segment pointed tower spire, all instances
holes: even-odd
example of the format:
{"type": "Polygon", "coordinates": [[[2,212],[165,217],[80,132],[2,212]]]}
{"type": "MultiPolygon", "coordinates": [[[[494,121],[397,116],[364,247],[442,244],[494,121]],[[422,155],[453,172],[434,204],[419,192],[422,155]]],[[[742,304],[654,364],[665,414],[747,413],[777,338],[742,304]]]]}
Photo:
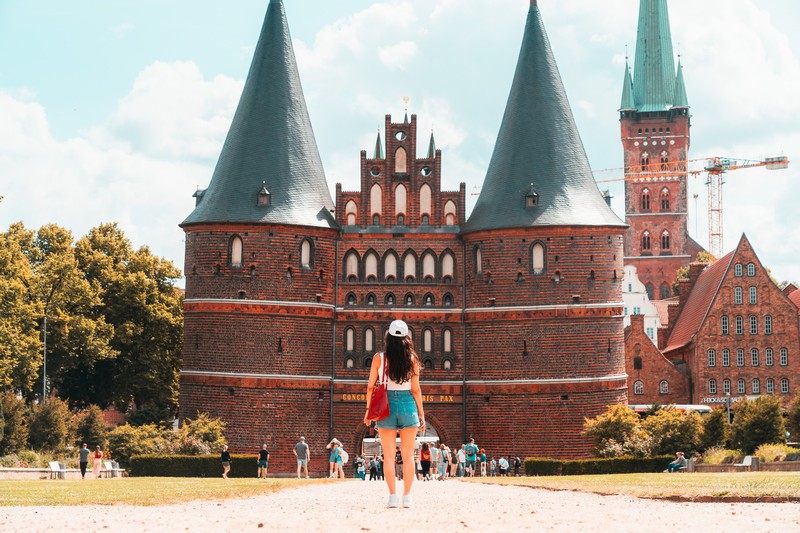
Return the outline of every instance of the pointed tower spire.
{"type": "Polygon", "coordinates": [[[679,57],[678,63],[676,80],[675,85],[675,91],[673,101],[673,107],[681,107],[688,108],[689,106],[683,73],[683,68],[679,57]]]}
{"type": "Polygon", "coordinates": [[[489,229],[527,227],[545,225],[620,226],[624,225],[605,202],[594,180],[555,61],[538,7],[532,2],[528,17],[516,71],[502,123],[480,195],[470,217],[461,230],[466,233],[489,229]],[[528,202],[529,192],[533,189],[537,195],[535,202],[528,202]]]}
{"type": "Polygon", "coordinates": [[[436,145],[435,143],[433,130],[432,129],[430,138],[428,151],[427,158],[432,159],[436,158],[436,145]]]}
{"type": "Polygon", "coordinates": [[[672,105],[675,92],[675,66],[667,4],[667,0],[640,0],[637,40],[634,68],[634,98],[637,110],[641,112],[667,111],[672,105]]]}
{"type": "Polygon", "coordinates": [[[375,148],[374,155],[373,159],[384,159],[383,145],[381,138],[380,130],[378,130],[375,148]]]}
{"type": "Polygon", "coordinates": [[[223,222],[266,223],[327,227],[336,225],[330,213],[333,205],[304,98],[282,0],[270,0],[248,76],[235,114],[211,181],[200,202],[183,224],[223,222]],[[263,203],[263,190],[269,190],[269,202],[263,203]]]}
{"type": "Polygon", "coordinates": [[[625,72],[621,102],[619,111],[625,111],[636,110],[636,107],[633,95],[633,83],[629,64],[627,58],[626,59],[625,72]]]}

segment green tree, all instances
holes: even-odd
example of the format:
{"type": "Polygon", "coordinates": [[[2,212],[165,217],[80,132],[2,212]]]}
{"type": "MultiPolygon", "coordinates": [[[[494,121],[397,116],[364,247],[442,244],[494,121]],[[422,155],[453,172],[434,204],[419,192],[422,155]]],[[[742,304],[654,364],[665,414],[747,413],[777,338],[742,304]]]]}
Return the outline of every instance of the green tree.
{"type": "Polygon", "coordinates": [[[153,424],[146,424],[139,426],[133,426],[129,424],[124,424],[111,429],[108,434],[109,443],[108,450],[118,462],[127,465],[131,456],[144,454],[171,453],[174,436],[170,431],[153,424]]]}
{"type": "Polygon", "coordinates": [[[650,454],[651,444],[651,437],[647,431],[642,428],[640,416],[626,405],[619,404],[608,407],[607,411],[593,419],[585,419],[584,426],[584,434],[592,440],[595,455],[602,457],[629,455],[642,457],[650,454]]]}
{"type": "Polygon", "coordinates": [[[699,414],[694,412],[686,413],[671,408],[664,408],[643,420],[642,427],[652,436],[652,445],[651,454],[657,455],[673,454],[678,451],[682,451],[687,455],[693,455],[699,450],[702,430],[702,421],[699,414]]]}
{"type": "Polygon", "coordinates": [[[75,445],[79,447],[84,443],[88,444],[90,449],[98,445],[103,449],[108,448],[108,442],[107,435],[109,430],[107,426],[101,409],[95,405],[91,405],[89,408],[79,413],[76,418],[75,441],[75,445]]]}
{"type": "Polygon", "coordinates": [[[34,406],[30,414],[29,440],[32,448],[39,450],[59,450],[65,447],[71,440],[71,429],[72,415],[66,402],[54,397],[49,397],[46,403],[34,406]]]}
{"type": "Polygon", "coordinates": [[[732,430],[732,445],[748,454],[753,454],[760,445],[765,444],[781,443],[785,442],[785,427],[782,412],[781,400],[777,397],[770,395],[765,395],[753,400],[745,400],[737,404],[732,430]]]}
{"type": "Polygon", "coordinates": [[[220,450],[227,442],[224,436],[225,424],[221,419],[211,417],[207,414],[198,412],[198,416],[193,420],[185,419],[182,426],[178,432],[176,446],[178,452],[192,454],[199,452],[204,453],[209,453],[213,450],[220,450]]]}
{"type": "Polygon", "coordinates": [[[26,447],[28,439],[27,411],[27,407],[24,401],[12,393],[8,392],[0,395],[0,405],[2,408],[5,426],[2,438],[0,438],[0,456],[18,452],[26,447]]]}
{"type": "Polygon", "coordinates": [[[800,442],[800,389],[797,394],[793,399],[787,412],[786,428],[790,433],[790,437],[793,442],[800,442]]]}
{"type": "MultiPolygon", "coordinates": [[[[679,288],[680,281],[689,279],[689,272],[690,270],[688,265],[676,269],[676,280],[672,285],[672,290],[674,297],[679,294],[679,288]]],[[[717,259],[713,255],[702,249],[694,259],[693,262],[710,265],[715,263],[717,259]]]]}
{"type": "Polygon", "coordinates": [[[723,407],[716,407],[711,412],[703,417],[703,429],[701,442],[701,446],[703,450],[715,447],[719,447],[726,448],[730,446],[731,425],[728,420],[728,415],[727,410],[723,407]]]}

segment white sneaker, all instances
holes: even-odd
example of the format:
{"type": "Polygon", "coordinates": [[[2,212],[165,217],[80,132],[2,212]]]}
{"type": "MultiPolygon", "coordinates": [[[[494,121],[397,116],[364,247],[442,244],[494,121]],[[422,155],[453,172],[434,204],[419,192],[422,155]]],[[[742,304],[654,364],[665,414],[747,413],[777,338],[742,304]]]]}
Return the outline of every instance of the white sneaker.
{"type": "Polygon", "coordinates": [[[409,493],[408,495],[404,495],[402,498],[402,506],[405,508],[409,508],[414,507],[414,505],[412,497],[409,493]]]}
{"type": "Polygon", "coordinates": [[[400,507],[400,497],[396,494],[390,494],[387,504],[387,508],[395,508],[400,507]]]}

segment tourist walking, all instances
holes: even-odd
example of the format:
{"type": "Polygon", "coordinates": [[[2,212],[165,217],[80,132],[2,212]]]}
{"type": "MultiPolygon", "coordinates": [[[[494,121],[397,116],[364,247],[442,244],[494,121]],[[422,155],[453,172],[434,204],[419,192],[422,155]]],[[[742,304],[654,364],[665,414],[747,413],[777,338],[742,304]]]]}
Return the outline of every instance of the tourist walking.
{"type": "Polygon", "coordinates": [[[480,477],[487,477],[487,457],[484,449],[480,449],[479,453],[480,469],[480,477]]]}
{"type": "Polygon", "coordinates": [[[228,446],[224,444],[221,454],[221,463],[223,468],[223,472],[222,476],[224,479],[228,479],[227,475],[231,468],[231,456],[228,450],[228,446]]]}
{"type": "Polygon", "coordinates": [[[88,449],[87,444],[83,443],[81,448],[78,453],[79,453],[79,463],[82,479],[85,479],[85,476],[88,464],[89,457],[91,453],[88,449]]]}
{"type": "Polygon", "coordinates": [[[449,450],[450,470],[450,477],[454,478],[458,476],[459,466],[460,468],[459,457],[457,451],[449,450]]]}
{"type": "Polygon", "coordinates": [[[294,446],[293,452],[297,460],[297,478],[301,479],[301,473],[304,474],[305,478],[309,480],[308,466],[308,462],[310,459],[309,447],[305,441],[305,437],[301,435],[299,442],[294,446]]]}
{"type": "Polygon", "coordinates": [[[101,469],[103,454],[99,445],[95,447],[93,455],[93,474],[96,480],[100,477],[100,473],[101,469]]]}
{"type": "Polygon", "coordinates": [[[267,445],[263,444],[261,449],[259,451],[258,468],[258,472],[257,477],[260,479],[266,479],[267,475],[269,456],[270,455],[267,449],[267,445]]]}
{"type": "Polygon", "coordinates": [[[403,480],[403,466],[402,468],[403,460],[402,455],[400,447],[396,447],[395,458],[395,475],[398,480],[403,480]]]}
{"type": "Polygon", "coordinates": [[[498,462],[499,474],[500,477],[504,477],[507,475],[509,464],[506,458],[502,456],[501,456],[498,462]]]}
{"type": "Polygon", "coordinates": [[[474,438],[470,438],[469,443],[465,446],[464,450],[466,457],[466,469],[468,473],[469,477],[473,477],[476,469],[476,465],[478,450],[477,446],[474,438]]]}
{"type": "Polygon", "coordinates": [[[432,458],[430,448],[427,442],[422,444],[420,455],[420,463],[422,475],[422,479],[425,481],[429,480],[430,476],[430,472],[431,462],[432,458]]]}
{"type": "Polygon", "coordinates": [[[514,474],[516,477],[520,477],[521,461],[520,457],[516,456],[514,459],[514,474]]]}
{"type": "Polygon", "coordinates": [[[369,409],[373,391],[380,376],[387,375],[386,383],[390,414],[387,418],[376,422],[384,451],[395,447],[397,432],[400,436],[400,446],[404,472],[402,501],[396,492],[395,465],[390,462],[384,465],[389,496],[387,507],[414,507],[411,492],[414,476],[414,451],[417,431],[425,432],[425,421],[421,390],[419,381],[421,366],[410,336],[407,324],[400,320],[395,320],[390,325],[384,340],[385,351],[376,355],[373,359],[366,393],[367,409],[364,419],[366,425],[370,424],[369,409]]]}
{"type": "Polygon", "coordinates": [[[438,469],[439,475],[439,480],[443,480],[447,479],[448,469],[450,461],[449,457],[450,455],[449,450],[443,442],[440,446],[439,461],[438,469]]]}
{"type": "Polygon", "coordinates": [[[495,478],[496,474],[497,462],[493,456],[490,462],[490,476],[495,478]]]}
{"type": "Polygon", "coordinates": [[[458,459],[458,477],[464,477],[466,469],[466,459],[465,446],[463,443],[457,453],[458,459]]]}
{"type": "Polygon", "coordinates": [[[369,462],[370,481],[378,479],[378,464],[377,460],[374,455],[369,462]]]}

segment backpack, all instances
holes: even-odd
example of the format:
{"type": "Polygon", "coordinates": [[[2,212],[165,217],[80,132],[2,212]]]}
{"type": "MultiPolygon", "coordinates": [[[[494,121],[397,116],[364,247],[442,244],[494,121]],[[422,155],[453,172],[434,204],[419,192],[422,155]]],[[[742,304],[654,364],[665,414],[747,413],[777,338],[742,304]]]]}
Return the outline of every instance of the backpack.
{"type": "Polygon", "coordinates": [[[349,462],[349,454],[341,447],[339,447],[339,453],[342,460],[343,464],[345,464],[349,462]]]}

